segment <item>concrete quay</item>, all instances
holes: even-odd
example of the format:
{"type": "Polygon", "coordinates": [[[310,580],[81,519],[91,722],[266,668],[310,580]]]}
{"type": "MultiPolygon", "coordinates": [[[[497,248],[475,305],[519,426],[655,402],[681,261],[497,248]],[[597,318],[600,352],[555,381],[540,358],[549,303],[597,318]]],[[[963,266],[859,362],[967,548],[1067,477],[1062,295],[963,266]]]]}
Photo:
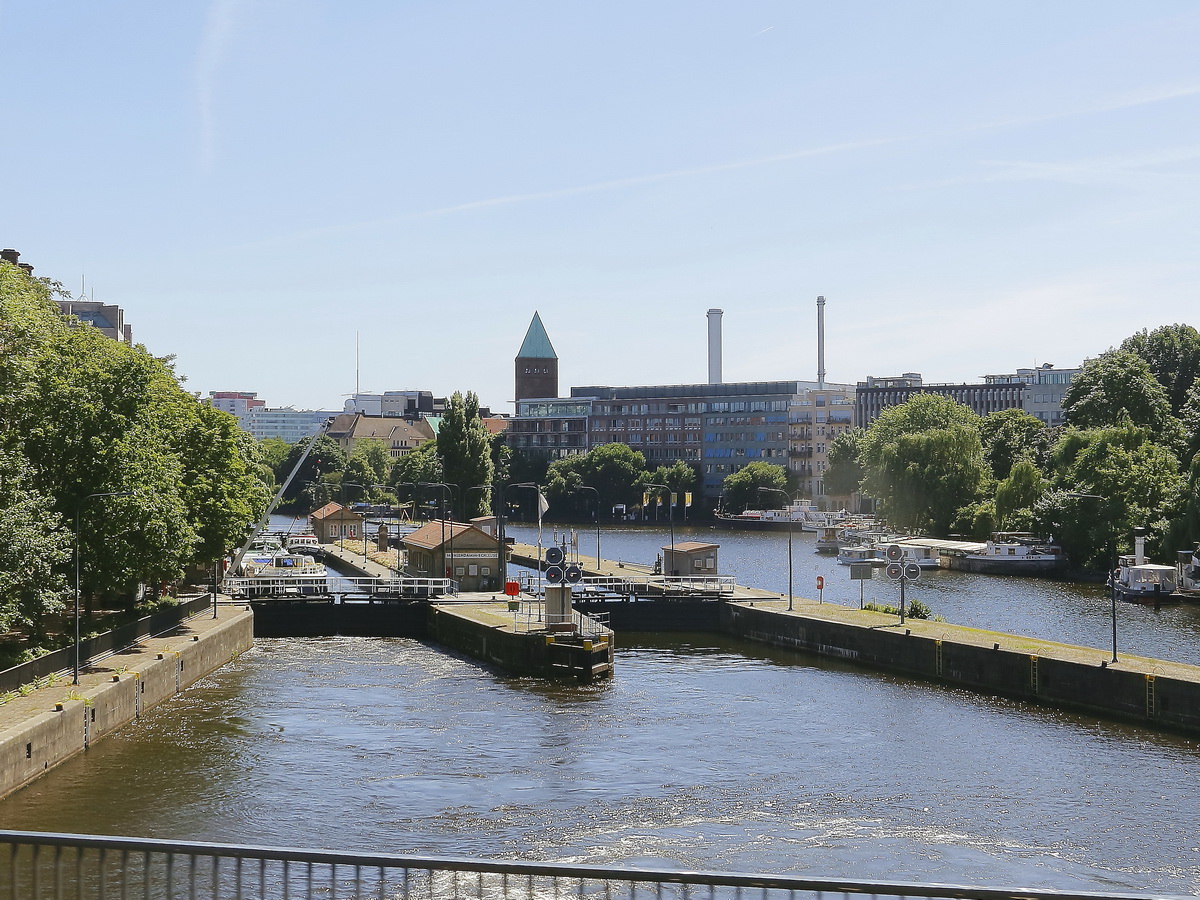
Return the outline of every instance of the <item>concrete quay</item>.
{"type": "Polygon", "coordinates": [[[0,797],[5,796],[143,714],[229,662],[253,645],[253,615],[246,606],[220,605],[215,619],[210,610],[189,619],[165,635],[143,639],[135,646],[87,666],[80,673],[80,684],[73,684],[69,675],[57,677],[0,705],[0,797]]]}

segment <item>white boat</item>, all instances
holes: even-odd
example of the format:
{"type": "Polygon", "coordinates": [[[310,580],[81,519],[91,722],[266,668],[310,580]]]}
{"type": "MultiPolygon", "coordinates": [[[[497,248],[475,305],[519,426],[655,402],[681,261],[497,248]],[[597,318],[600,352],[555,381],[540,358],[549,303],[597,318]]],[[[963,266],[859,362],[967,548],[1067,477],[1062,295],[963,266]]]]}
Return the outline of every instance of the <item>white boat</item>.
{"type": "Polygon", "coordinates": [[[309,552],[320,549],[320,544],[315,534],[311,532],[306,532],[288,536],[286,539],[286,546],[289,551],[296,552],[309,552]]]}
{"type": "Polygon", "coordinates": [[[836,525],[825,525],[818,530],[815,542],[815,550],[819,553],[828,553],[833,554],[838,552],[840,546],[839,535],[842,526],[836,525]]]}
{"type": "Polygon", "coordinates": [[[1127,602],[1155,605],[1178,602],[1182,598],[1176,594],[1177,580],[1177,567],[1159,564],[1140,562],[1137,555],[1119,556],[1119,566],[1112,574],[1110,585],[1119,598],[1127,602]]]}
{"type": "Polygon", "coordinates": [[[872,544],[862,544],[854,546],[848,546],[838,549],[837,562],[841,565],[850,565],[864,562],[877,566],[882,566],[886,564],[886,560],[883,556],[881,549],[872,544]]]}
{"type": "Polygon", "coordinates": [[[815,500],[807,499],[798,499],[779,509],[747,509],[738,514],[716,513],[714,520],[718,527],[748,530],[786,530],[790,527],[794,530],[816,532],[823,526],[840,524],[848,515],[844,510],[837,512],[822,511],[815,500]]]}
{"type": "Polygon", "coordinates": [[[247,596],[277,596],[306,595],[324,593],[327,589],[327,571],[324,564],[317,562],[312,556],[284,549],[279,539],[273,536],[264,535],[256,539],[243,555],[235,574],[239,579],[239,590],[247,596]]]}
{"type": "Polygon", "coordinates": [[[905,562],[915,563],[921,568],[935,569],[941,567],[941,557],[939,552],[935,547],[918,542],[900,540],[893,542],[902,548],[905,562]]]}

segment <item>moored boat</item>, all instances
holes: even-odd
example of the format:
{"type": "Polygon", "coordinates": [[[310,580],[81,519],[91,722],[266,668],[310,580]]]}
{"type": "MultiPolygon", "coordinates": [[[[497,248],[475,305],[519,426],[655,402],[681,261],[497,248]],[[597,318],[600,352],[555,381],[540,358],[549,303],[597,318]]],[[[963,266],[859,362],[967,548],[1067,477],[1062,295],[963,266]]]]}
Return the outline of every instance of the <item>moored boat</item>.
{"type": "MultiPolygon", "coordinates": [[[[1066,568],[1066,558],[1056,544],[1027,532],[996,532],[984,543],[957,542],[961,545],[956,548],[945,546],[940,552],[946,568],[956,570],[987,574],[1035,576],[1052,574],[1066,568]]],[[[943,545],[954,543],[946,540],[943,545]]]]}
{"type": "Polygon", "coordinates": [[[1178,602],[1183,598],[1176,593],[1177,581],[1177,571],[1175,567],[1159,564],[1139,562],[1139,557],[1135,555],[1120,556],[1118,568],[1111,574],[1110,585],[1120,599],[1127,602],[1158,606],[1162,604],[1178,602]]]}

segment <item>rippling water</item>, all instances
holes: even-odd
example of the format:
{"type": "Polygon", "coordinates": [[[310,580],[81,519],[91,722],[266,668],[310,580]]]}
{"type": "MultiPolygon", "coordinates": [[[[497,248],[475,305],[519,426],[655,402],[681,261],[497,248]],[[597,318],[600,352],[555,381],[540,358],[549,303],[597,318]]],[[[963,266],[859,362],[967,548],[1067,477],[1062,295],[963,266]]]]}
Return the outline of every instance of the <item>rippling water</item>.
{"type": "MultiPolygon", "coordinates": [[[[236,662],[0,804],[3,827],[331,848],[798,873],[844,877],[1200,893],[1200,748],[1195,740],[874,673],[719,636],[621,634],[615,679],[595,685],[557,684],[508,677],[418,641],[365,639],[263,640],[236,662]]],[[[1097,588],[938,573],[925,576],[913,590],[947,619],[1106,646],[1108,601],[1097,588]]],[[[742,581],[786,591],[786,536],[693,532],[722,544],[722,567],[742,581]]],[[[1169,614],[1121,606],[1122,640],[1183,659],[1194,653],[1195,609],[1181,606],[1169,614]]],[[[796,539],[796,593],[808,594],[816,573],[827,577],[826,599],[857,603],[857,588],[836,565],[796,539]]],[[[649,563],[665,531],[604,532],[604,555],[649,563]]],[[[869,582],[865,595],[889,600],[892,584],[869,582]]]]}
{"type": "Polygon", "coordinates": [[[865,672],[713,636],[626,635],[613,680],[589,686],[507,678],[417,641],[373,639],[265,640],[234,664],[0,804],[0,820],[8,827],[352,849],[792,872],[834,876],[1189,892],[1200,888],[1200,772],[1195,741],[865,672]]]}

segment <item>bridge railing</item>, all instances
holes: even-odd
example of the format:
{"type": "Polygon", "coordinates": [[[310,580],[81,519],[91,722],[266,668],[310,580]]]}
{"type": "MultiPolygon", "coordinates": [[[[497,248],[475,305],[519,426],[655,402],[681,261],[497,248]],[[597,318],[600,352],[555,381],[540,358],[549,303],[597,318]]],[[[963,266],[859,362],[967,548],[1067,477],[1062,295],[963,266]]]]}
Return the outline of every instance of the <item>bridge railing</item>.
{"type": "Polygon", "coordinates": [[[84,900],[109,897],[206,898],[379,898],[386,900],[500,900],[574,897],[580,900],[664,900],[828,900],[829,894],[850,900],[868,897],[954,898],[982,900],[1149,900],[1150,895],[1116,891],[1088,892],[821,878],[765,874],[727,873],[342,852],[99,836],[0,831],[0,897],[25,900],[68,897],[84,900]]]}
{"type": "MultiPolygon", "coordinates": [[[[706,596],[719,595],[732,595],[737,587],[734,576],[669,576],[653,574],[631,574],[582,577],[573,587],[586,593],[597,592],[626,595],[633,593],[664,596],[693,594],[706,596]]],[[[536,594],[538,587],[537,572],[521,572],[518,579],[524,592],[536,594]]],[[[541,584],[543,590],[548,584],[543,577],[541,584]]]]}

